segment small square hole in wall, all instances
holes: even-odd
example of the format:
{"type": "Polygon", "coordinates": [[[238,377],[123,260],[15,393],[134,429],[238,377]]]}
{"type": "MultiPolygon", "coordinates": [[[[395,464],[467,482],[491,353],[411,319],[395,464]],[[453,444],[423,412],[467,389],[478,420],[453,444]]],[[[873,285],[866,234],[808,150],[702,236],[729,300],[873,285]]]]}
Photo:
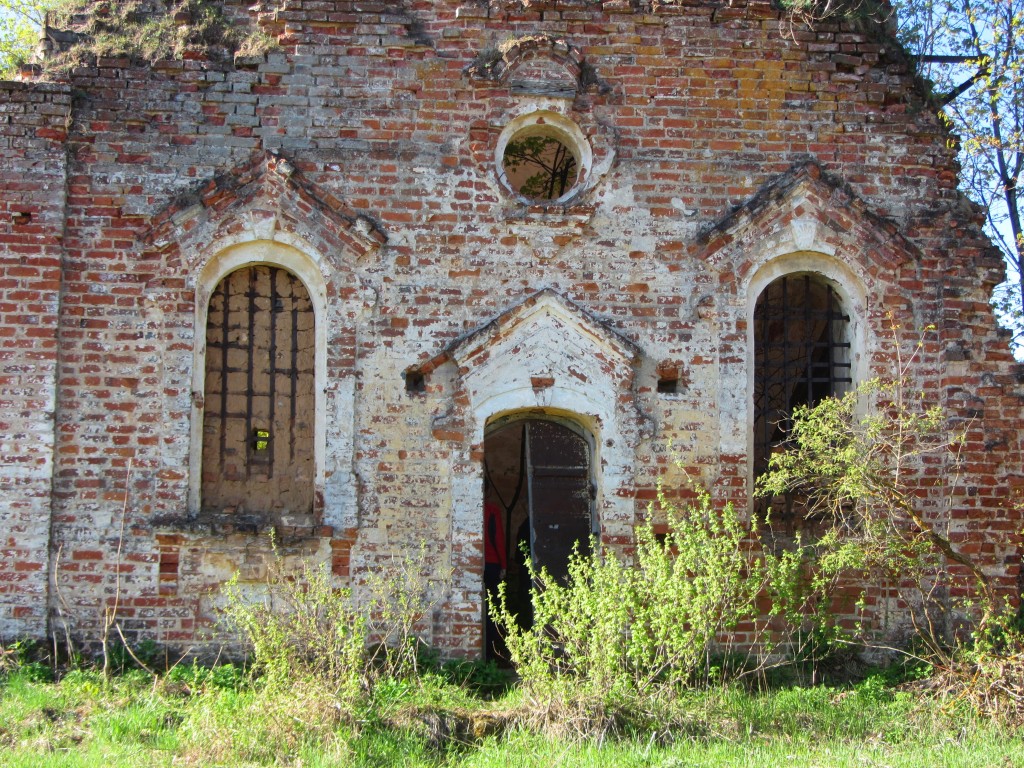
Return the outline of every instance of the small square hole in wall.
{"type": "Polygon", "coordinates": [[[32,214],[29,212],[15,212],[13,215],[13,224],[16,226],[25,226],[32,222],[32,214]]]}
{"type": "Polygon", "coordinates": [[[654,540],[662,549],[667,549],[669,554],[673,556],[678,556],[678,550],[670,536],[669,526],[665,523],[656,523],[651,526],[654,540]]]}
{"type": "Polygon", "coordinates": [[[426,392],[426,383],[425,376],[422,372],[414,371],[406,371],[404,374],[406,392],[410,394],[422,394],[426,392]]]}
{"type": "Polygon", "coordinates": [[[682,393],[686,388],[688,381],[685,373],[685,369],[680,361],[674,360],[664,360],[656,367],[657,382],[656,391],[660,394],[675,394],[682,393]]]}

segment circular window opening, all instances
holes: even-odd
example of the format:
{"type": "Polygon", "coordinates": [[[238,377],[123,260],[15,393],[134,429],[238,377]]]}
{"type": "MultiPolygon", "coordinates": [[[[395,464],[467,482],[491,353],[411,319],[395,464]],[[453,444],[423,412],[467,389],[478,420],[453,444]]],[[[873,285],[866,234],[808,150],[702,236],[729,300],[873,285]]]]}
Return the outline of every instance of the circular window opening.
{"type": "Polygon", "coordinates": [[[593,156],[589,142],[579,127],[572,120],[549,110],[539,110],[514,118],[504,129],[499,137],[494,156],[496,168],[501,185],[524,202],[565,204],[569,202],[585,185],[591,170],[593,156]]]}
{"type": "Polygon", "coordinates": [[[501,165],[504,176],[510,188],[523,198],[535,201],[551,201],[563,198],[577,186],[581,175],[581,163],[571,140],[548,126],[531,126],[515,133],[505,145],[501,165]]]}

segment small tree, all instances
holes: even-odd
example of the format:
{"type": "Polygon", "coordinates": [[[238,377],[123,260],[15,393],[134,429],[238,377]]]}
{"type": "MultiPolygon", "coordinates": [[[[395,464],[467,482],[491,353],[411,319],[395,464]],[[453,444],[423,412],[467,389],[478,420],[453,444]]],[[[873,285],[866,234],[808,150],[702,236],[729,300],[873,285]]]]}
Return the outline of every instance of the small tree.
{"type": "Polygon", "coordinates": [[[939,597],[949,582],[948,565],[955,564],[964,568],[981,603],[979,628],[984,630],[1000,608],[990,580],[977,561],[956,548],[948,533],[948,521],[926,510],[929,496],[934,510],[946,509],[959,484],[965,428],[952,426],[941,407],[927,402],[924,393],[915,391],[908,376],[909,365],[897,353],[897,374],[891,379],[873,378],[842,397],[828,398],[815,406],[796,408],[786,446],[769,458],[769,471],[758,480],[757,493],[764,497],[796,496],[817,529],[815,568],[820,583],[841,578],[894,585],[907,600],[913,621],[933,652],[943,649],[946,634],[934,618],[947,608],[939,597]]]}
{"type": "Polygon", "coordinates": [[[1024,353],[1024,224],[1022,213],[1024,150],[1024,0],[894,0],[890,3],[877,0],[780,0],[785,12],[782,22],[792,30],[797,25],[814,26],[843,19],[867,18],[880,25],[895,17],[899,40],[916,62],[919,74],[930,81],[934,107],[959,139],[960,189],[986,212],[986,232],[1002,251],[1008,270],[1007,280],[997,287],[992,300],[1004,324],[1014,332],[1013,347],[1018,356],[1024,353]]]}
{"type": "Polygon", "coordinates": [[[46,13],[60,6],[64,0],[0,0],[0,75],[9,76],[23,63],[30,60],[34,50],[40,39],[46,13]]]}
{"type": "Polygon", "coordinates": [[[1013,330],[1016,350],[1024,343],[1024,226],[1021,207],[1024,146],[1024,0],[896,0],[900,39],[918,62],[921,74],[931,81],[944,118],[960,138],[961,187],[970,198],[985,209],[987,220],[986,232],[1000,248],[1008,266],[1008,280],[998,287],[993,300],[1007,326],[1013,330]]]}

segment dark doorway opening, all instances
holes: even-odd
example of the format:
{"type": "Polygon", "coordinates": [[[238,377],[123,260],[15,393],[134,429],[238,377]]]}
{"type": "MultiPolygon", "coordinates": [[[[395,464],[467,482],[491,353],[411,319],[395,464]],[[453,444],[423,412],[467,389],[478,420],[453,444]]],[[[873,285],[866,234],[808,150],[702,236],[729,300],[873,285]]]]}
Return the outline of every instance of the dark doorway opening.
{"type": "MultiPolygon", "coordinates": [[[[815,406],[825,398],[843,394],[852,383],[851,344],[849,338],[850,319],[837,292],[824,280],[815,274],[799,273],[780,277],[766,287],[757,300],[754,313],[755,370],[754,375],[754,467],[755,479],[767,471],[772,454],[785,449],[792,431],[794,410],[800,406],[815,406]]],[[[763,517],[771,505],[783,529],[793,529],[803,511],[799,500],[790,494],[780,499],[761,499],[758,512],[763,517]]]]}
{"type": "MultiPolygon", "coordinates": [[[[492,504],[500,512],[501,530],[496,538],[504,540],[504,558],[494,551],[495,526],[485,518],[484,535],[488,560],[501,559],[510,609],[518,618],[520,626],[527,628],[532,625],[530,594],[532,586],[526,564],[528,556],[538,571],[545,567],[555,578],[566,579],[570,555],[575,550],[589,555],[591,536],[596,533],[593,509],[595,490],[592,474],[592,451],[589,436],[574,423],[550,418],[515,417],[494,423],[485,436],[485,509],[492,504]]],[[[501,656],[503,649],[485,608],[485,644],[487,657],[501,656]]]]}

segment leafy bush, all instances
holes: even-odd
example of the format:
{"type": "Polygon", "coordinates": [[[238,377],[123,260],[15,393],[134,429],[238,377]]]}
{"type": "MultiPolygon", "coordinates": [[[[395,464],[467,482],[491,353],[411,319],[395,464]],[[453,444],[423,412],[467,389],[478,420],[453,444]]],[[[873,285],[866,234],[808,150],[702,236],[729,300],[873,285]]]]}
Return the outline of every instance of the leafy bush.
{"type": "Polygon", "coordinates": [[[264,584],[243,584],[236,574],[222,589],[221,623],[251,656],[252,672],[262,677],[268,690],[278,690],[300,681],[322,689],[346,704],[357,704],[380,678],[400,678],[413,676],[428,657],[427,646],[418,637],[421,621],[431,610],[431,585],[423,570],[412,557],[394,561],[368,578],[364,598],[358,601],[349,589],[336,587],[326,564],[315,565],[303,559],[299,568],[290,570],[272,540],[266,579],[264,584]]]}
{"type": "Polygon", "coordinates": [[[455,685],[466,688],[482,696],[490,696],[499,695],[507,691],[513,684],[512,676],[509,671],[498,666],[495,660],[473,659],[452,659],[441,665],[440,672],[443,679],[455,685]]]}
{"type": "Polygon", "coordinates": [[[240,584],[237,574],[222,588],[226,601],[222,611],[224,624],[236,634],[252,655],[254,671],[263,673],[269,688],[287,687],[299,678],[313,678],[325,684],[341,699],[354,700],[365,685],[367,632],[367,622],[363,612],[352,600],[348,590],[335,588],[325,566],[314,566],[304,562],[300,574],[287,574],[279,558],[275,558],[269,567],[267,583],[261,599],[253,599],[240,584]]]}
{"type": "MultiPolygon", "coordinates": [[[[929,511],[948,504],[958,487],[963,429],[949,430],[944,411],[912,391],[904,373],[892,379],[873,378],[842,397],[827,398],[815,406],[797,407],[786,448],[770,456],[769,471],[758,480],[758,493],[771,499],[787,495],[797,500],[817,534],[808,552],[812,552],[814,586],[826,603],[828,590],[840,581],[848,585],[886,584],[897,590],[908,608],[908,619],[930,653],[941,653],[953,639],[948,618],[951,606],[945,598],[950,592],[973,588],[975,598],[960,608],[978,617],[982,630],[1002,611],[989,578],[979,563],[957,548],[929,511]],[[952,563],[962,567],[966,576],[955,576],[949,568],[952,563]]],[[[877,622],[862,624],[862,640],[870,644],[876,631],[887,629],[877,622]]]]}
{"type": "Polygon", "coordinates": [[[977,552],[953,538],[945,514],[961,493],[962,450],[971,421],[956,420],[914,387],[908,372],[923,342],[908,356],[895,349],[896,371],[891,377],[870,379],[843,396],[795,409],[786,448],[770,456],[769,471],[757,481],[760,495],[771,498],[787,495],[798,501],[817,536],[806,549],[810,586],[821,606],[828,605],[831,588],[842,583],[860,594],[859,608],[864,609],[858,640],[868,647],[889,650],[893,627],[885,626],[885,613],[868,614],[865,597],[870,586],[879,586],[898,598],[912,636],[903,649],[916,676],[931,676],[926,688],[958,705],[969,705],[974,713],[1024,726],[1024,634],[977,552]]]}
{"type": "MultiPolygon", "coordinates": [[[[667,516],[668,531],[663,538],[656,535],[649,521],[638,529],[634,562],[607,548],[594,545],[590,556],[576,554],[570,559],[567,582],[556,580],[546,571],[532,571],[534,624],[521,630],[501,590],[493,610],[531,706],[542,718],[551,713],[565,720],[565,707],[578,709],[580,728],[603,727],[640,710],[664,693],[674,694],[684,688],[702,685],[740,671],[739,665],[712,666],[712,658],[729,658],[729,635],[745,623],[752,627],[766,627],[765,619],[784,616],[800,598],[800,557],[790,552],[777,557],[762,549],[754,530],[740,519],[731,504],[716,510],[707,494],[701,494],[691,508],[677,509],[662,493],[658,501],[667,516]]],[[[757,638],[765,652],[772,651],[772,636],[763,632],[757,638]]]]}
{"type": "Polygon", "coordinates": [[[0,677],[16,673],[29,680],[36,682],[45,682],[53,679],[53,669],[43,650],[36,642],[28,640],[18,640],[4,646],[0,644],[0,677]]]}

